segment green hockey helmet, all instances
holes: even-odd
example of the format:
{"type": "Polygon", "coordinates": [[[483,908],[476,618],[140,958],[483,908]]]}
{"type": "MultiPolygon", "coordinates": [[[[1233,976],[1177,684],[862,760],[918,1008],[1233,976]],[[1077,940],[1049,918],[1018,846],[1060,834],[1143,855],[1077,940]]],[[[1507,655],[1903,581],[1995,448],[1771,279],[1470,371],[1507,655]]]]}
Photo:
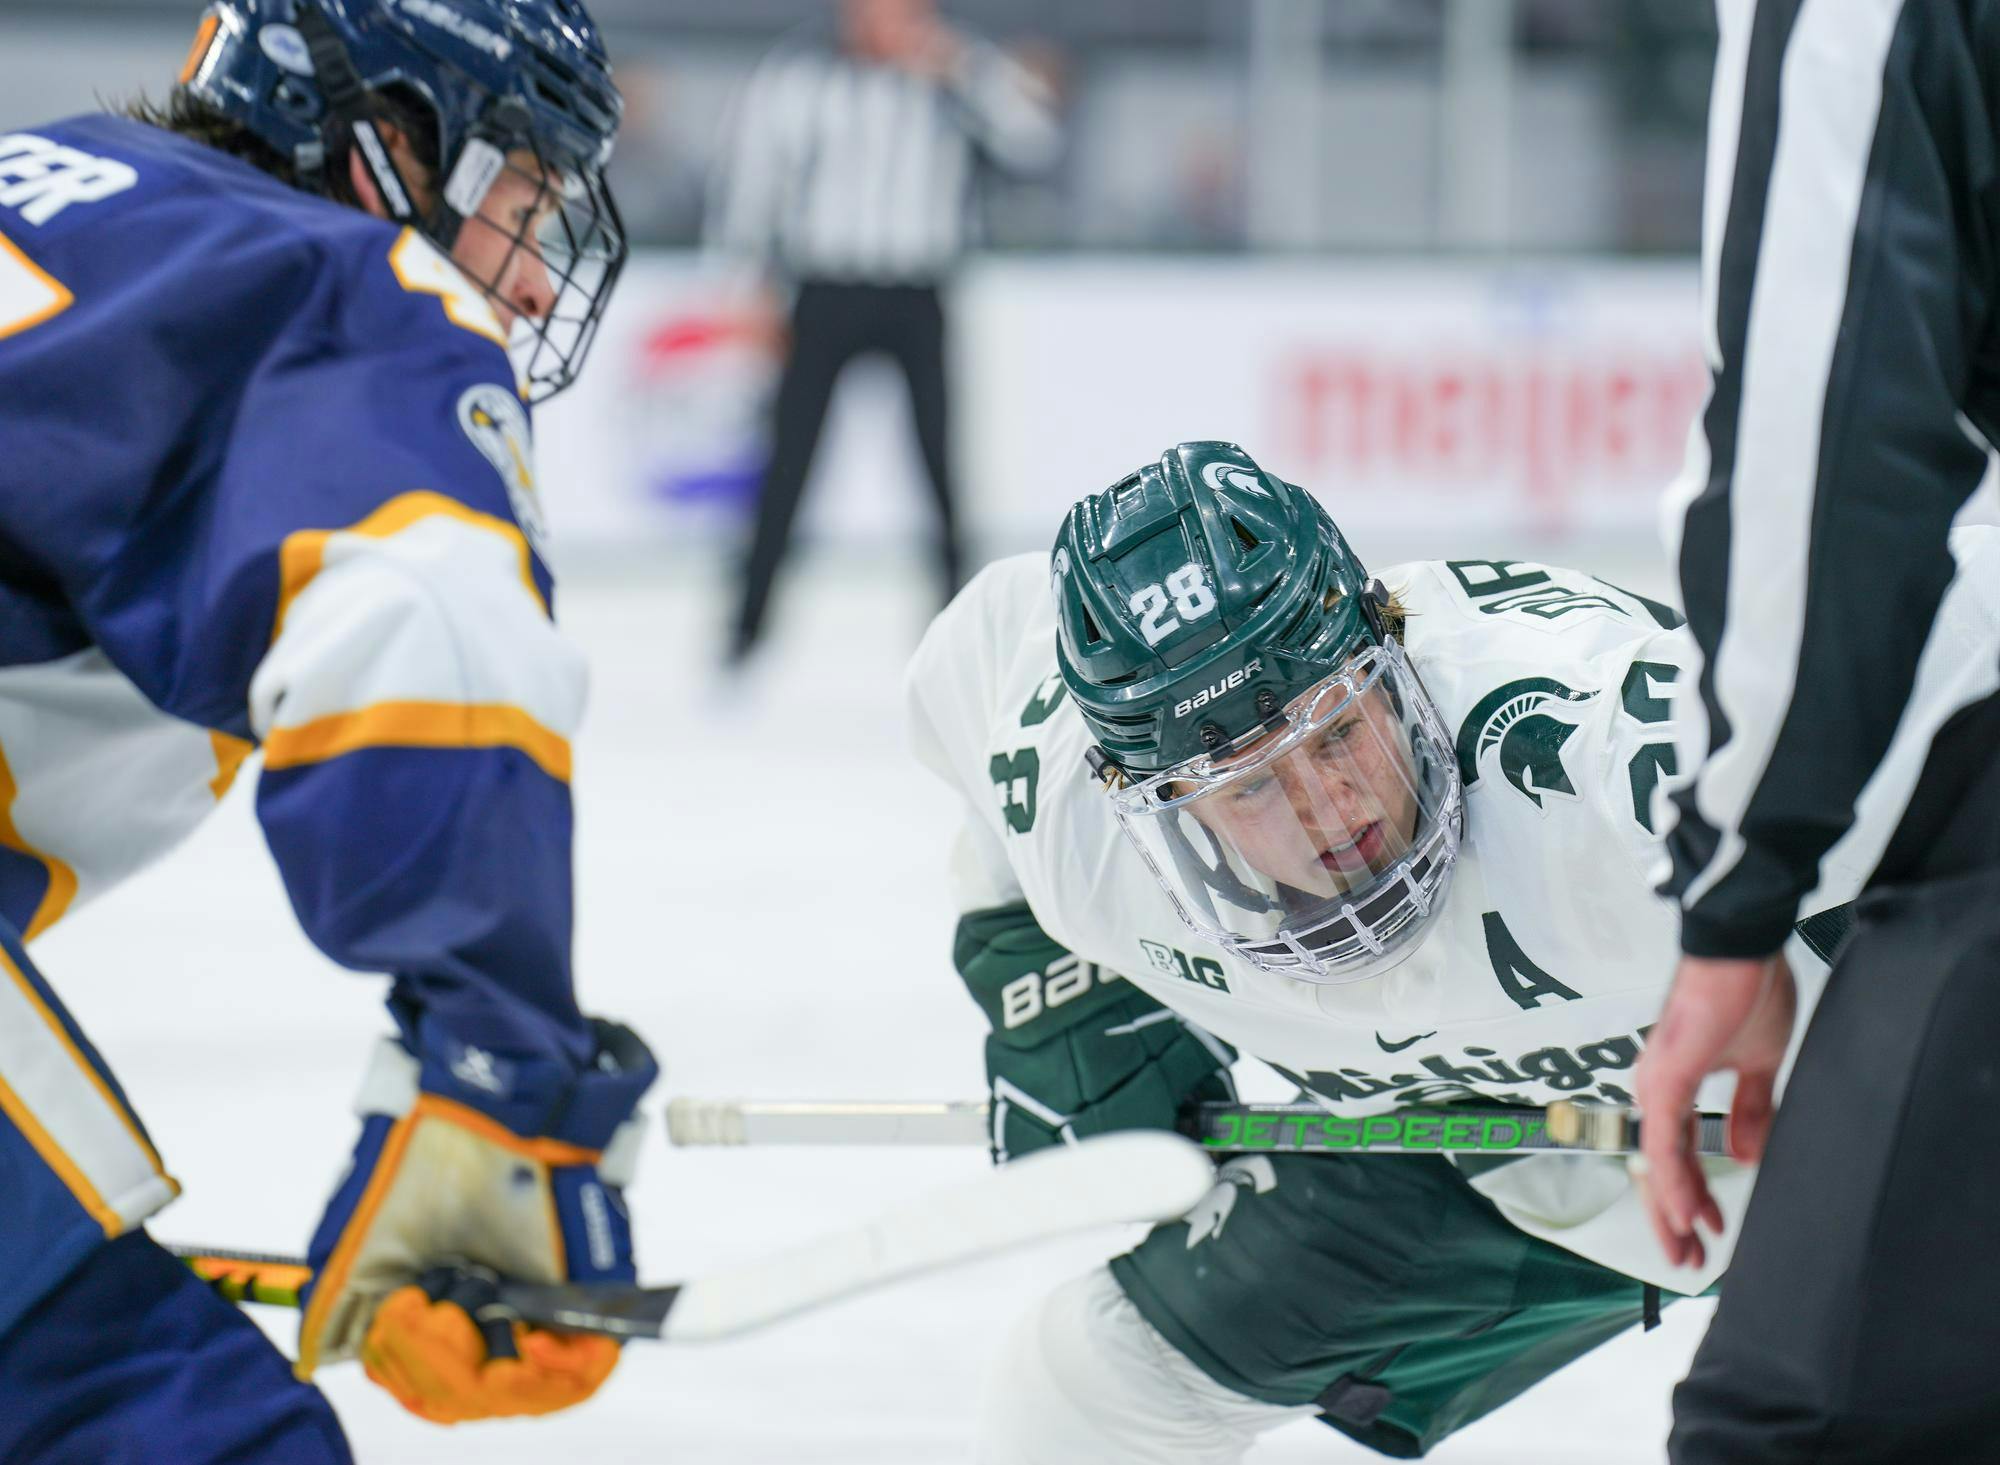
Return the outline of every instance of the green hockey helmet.
{"type": "Polygon", "coordinates": [[[1187,442],[1070,510],[1051,559],[1062,680],[1097,740],[1091,767],[1111,785],[1120,823],[1193,930],[1262,968],[1316,983],[1375,976],[1408,955],[1441,904],[1462,829],[1462,797],[1449,735],[1383,616],[1390,602],[1314,497],[1266,472],[1233,443],[1187,442]]]}
{"type": "Polygon", "coordinates": [[[1220,441],[1183,442],[1120,482],[1072,506],[1053,551],[1060,645],[1059,665],[1067,690],[1096,733],[1107,758],[1130,778],[1171,768],[1262,722],[1365,642],[1383,640],[1363,568],[1328,515],[1309,494],[1266,473],[1238,446],[1220,441]]]}

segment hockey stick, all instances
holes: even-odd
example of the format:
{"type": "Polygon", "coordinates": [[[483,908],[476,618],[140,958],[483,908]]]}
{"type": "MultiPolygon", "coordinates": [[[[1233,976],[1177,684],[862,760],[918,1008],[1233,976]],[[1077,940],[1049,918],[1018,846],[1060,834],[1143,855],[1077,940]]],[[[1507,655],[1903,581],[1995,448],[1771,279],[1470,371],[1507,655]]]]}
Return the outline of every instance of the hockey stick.
{"type": "MultiPolygon", "coordinates": [[[[499,1282],[497,1308],[479,1318],[508,1317],[563,1330],[679,1342],[705,1341],[734,1336],[886,1283],[989,1256],[1001,1250],[1099,1226],[1164,1221],[1185,1214],[1214,1183],[1214,1166],[1201,1150],[1174,1135],[1135,1132],[1096,1138],[1074,1147],[1056,1148],[894,1207],[868,1222],[816,1238],[770,1255],[666,1286],[499,1282]]],[[[229,1300],[297,1307],[311,1271],[299,1259],[179,1246],[169,1248],[229,1300]]]]}
{"type": "MultiPolygon", "coordinates": [[[[1314,1103],[1202,1104],[1185,1111],[1180,1130],[1212,1152],[1498,1153],[1575,1149],[1606,1153],[1634,1153],[1639,1147],[1639,1119],[1628,1107],[1559,1101],[1546,1107],[1414,1105],[1370,1116],[1339,1116],[1314,1103]]],[[[678,1098],[666,1106],[669,1141],[680,1146],[732,1146],[750,1144],[976,1145],[990,1143],[990,1107],[985,1101],[919,1102],[763,1102],[678,1098]]],[[[1697,1115],[1697,1154],[1725,1156],[1725,1114],[1697,1115]]]]}

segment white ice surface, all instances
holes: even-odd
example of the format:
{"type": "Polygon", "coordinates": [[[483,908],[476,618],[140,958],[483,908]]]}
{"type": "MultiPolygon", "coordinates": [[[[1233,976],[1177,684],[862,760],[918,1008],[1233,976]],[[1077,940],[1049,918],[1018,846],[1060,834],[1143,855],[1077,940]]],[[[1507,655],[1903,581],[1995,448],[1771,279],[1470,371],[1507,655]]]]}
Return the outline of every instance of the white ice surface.
{"type": "MultiPolygon", "coordinates": [[[[983,1024],[951,970],[943,869],[951,802],[906,756],[898,718],[899,671],[928,611],[920,581],[898,567],[872,574],[851,565],[812,569],[786,587],[777,643],[751,686],[725,693],[712,675],[721,588],[684,565],[567,583],[559,610],[594,660],[593,706],[577,750],[579,975],[587,1008],[632,1021],[662,1054],[664,1096],[977,1098],[983,1024]]],[[[152,1228],[164,1240],[298,1251],[353,1139],[348,1102],[382,1018],[379,980],[334,969],[299,937],[251,815],[248,772],[225,806],[183,851],[38,942],[36,957],[115,1068],[187,1192],[152,1228]]],[[[606,1389],[584,1408],[546,1420],[437,1429],[407,1416],[349,1365],[321,1375],[363,1462],[672,1462],[676,1465],[929,1464],[962,1460],[983,1367],[1005,1324],[1043,1289],[1137,1239],[1108,1233],[890,1289],[735,1342],[677,1349],[635,1345],[606,1389]]],[[[670,1151],[655,1131],[632,1198],[644,1275],[662,1281],[784,1244],[986,1164],[967,1151],[670,1151]]],[[[1669,1391],[1698,1341],[1708,1304],[1674,1306],[1656,1334],[1628,1333],[1432,1455],[1458,1465],[1611,1465],[1663,1459],[1669,1391]]],[[[1265,1465],[1378,1459],[1313,1422],[1268,1435],[1250,1460],[1265,1465]]],[[[1649,591],[1661,578],[1631,554],[1599,572],[1649,591]]],[[[289,1346],[291,1318],[264,1312],[274,1338],[289,1346]]]]}

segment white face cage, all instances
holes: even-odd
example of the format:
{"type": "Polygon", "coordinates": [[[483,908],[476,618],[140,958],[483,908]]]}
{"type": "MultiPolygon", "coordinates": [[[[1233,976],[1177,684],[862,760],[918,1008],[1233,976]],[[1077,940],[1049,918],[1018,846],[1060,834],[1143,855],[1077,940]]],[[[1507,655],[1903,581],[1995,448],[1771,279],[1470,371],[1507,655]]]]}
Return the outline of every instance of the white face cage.
{"type": "Polygon", "coordinates": [[[1382,974],[1409,955],[1441,908],[1463,831],[1462,789],[1451,738],[1399,644],[1370,646],[1292,701],[1280,717],[1205,755],[1120,790],[1113,797],[1118,821],[1191,930],[1263,970],[1318,984],[1346,983],[1382,974]]]}

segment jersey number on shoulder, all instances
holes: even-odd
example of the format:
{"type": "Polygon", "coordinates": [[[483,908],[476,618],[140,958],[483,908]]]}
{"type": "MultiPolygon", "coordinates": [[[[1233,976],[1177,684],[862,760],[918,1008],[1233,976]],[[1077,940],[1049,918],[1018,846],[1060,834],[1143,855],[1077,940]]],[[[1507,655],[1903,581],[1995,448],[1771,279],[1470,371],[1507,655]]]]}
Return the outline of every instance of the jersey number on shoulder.
{"type": "Polygon", "coordinates": [[[1018,833],[1026,835],[1032,828],[1037,808],[1037,788],[1039,777],[1039,755],[1034,748],[1026,748],[1007,754],[995,754],[989,761],[989,776],[1001,791],[1003,815],[1009,828],[1018,833]]]}
{"type": "Polygon", "coordinates": [[[387,257],[399,283],[409,292],[435,295],[441,300],[446,317],[459,326],[507,348],[508,337],[486,296],[449,260],[412,228],[406,228],[387,257]]]}
{"type": "Polygon", "coordinates": [[[1213,592],[1206,583],[1203,567],[1191,561],[1168,575],[1163,585],[1158,583],[1142,587],[1130,597],[1129,610],[1140,617],[1140,628],[1149,647],[1155,646],[1185,623],[1197,620],[1213,612],[1217,603],[1213,592]],[[1180,619],[1166,616],[1170,600],[1180,619]]]}
{"type": "MultiPolygon", "coordinates": [[[[1040,769],[1038,752],[1031,747],[995,755],[989,761],[989,776],[1001,790],[1003,814],[1010,829],[1026,835],[1032,828],[1037,808],[1037,789],[1040,769]]],[[[1066,694],[1059,673],[1052,672],[1037,689],[1022,712],[1019,723],[1022,728],[1038,726],[1052,715],[1066,694]]]]}
{"type": "MultiPolygon", "coordinates": [[[[119,159],[98,157],[30,133],[0,133],[0,207],[15,210],[28,225],[41,227],[72,204],[91,204],[131,188],[139,181],[135,168],[119,159]]],[[[0,233],[0,339],[21,333],[59,314],[73,302],[73,294],[0,233]]]]}
{"type": "MultiPolygon", "coordinates": [[[[1664,690],[1676,680],[1680,669],[1676,664],[1641,660],[1632,663],[1620,689],[1623,710],[1643,725],[1664,723],[1670,715],[1670,704],[1666,696],[1655,693],[1655,687],[1664,690]]],[[[1656,833],[1651,814],[1652,797],[1663,776],[1672,776],[1678,769],[1673,741],[1666,740],[1642,745],[1629,762],[1628,771],[1635,820],[1650,833],[1656,833]]]]}

